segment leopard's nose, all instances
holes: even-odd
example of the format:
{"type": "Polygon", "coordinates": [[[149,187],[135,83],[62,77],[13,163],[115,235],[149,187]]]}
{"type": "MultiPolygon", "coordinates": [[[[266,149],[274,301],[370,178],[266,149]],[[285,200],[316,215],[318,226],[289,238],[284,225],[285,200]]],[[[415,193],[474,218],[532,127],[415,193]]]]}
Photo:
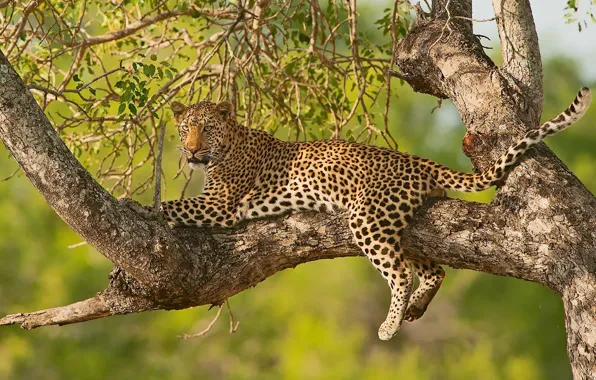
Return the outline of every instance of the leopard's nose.
{"type": "Polygon", "coordinates": [[[198,149],[196,148],[187,148],[187,149],[191,155],[193,158],[194,156],[198,151],[198,149]]]}

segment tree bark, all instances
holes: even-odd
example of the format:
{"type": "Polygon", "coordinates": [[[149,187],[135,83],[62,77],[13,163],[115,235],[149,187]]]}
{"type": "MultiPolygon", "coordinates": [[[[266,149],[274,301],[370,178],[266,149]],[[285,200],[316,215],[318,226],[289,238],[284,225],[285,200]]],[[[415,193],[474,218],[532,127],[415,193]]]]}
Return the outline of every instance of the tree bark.
{"type": "MultiPolygon", "coordinates": [[[[542,69],[537,37],[528,0],[493,0],[499,33],[504,64],[499,68],[485,55],[480,44],[465,25],[453,21],[469,18],[470,0],[455,1],[433,3],[435,8],[451,4],[451,12],[433,11],[438,17],[428,21],[424,20],[400,42],[395,59],[402,72],[398,74],[418,91],[451,99],[459,111],[467,130],[463,145],[464,152],[471,158],[476,169],[486,168],[516,139],[539,123],[542,106],[542,69]]],[[[596,199],[544,144],[540,144],[510,175],[487,210],[476,219],[483,226],[490,225],[492,232],[469,229],[463,233],[479,239],[474,246],[494,245],[498,255],[503,254],[501,245],[519,244],[517,254],[503,256],[503,260],[516,260],[524,276],[510,275],[531,280],[530,272],[537,276],[532,280],[547,286],[562,295],[565,308],[569,355],[574,376],[578,379],[591,378],[596,372],[596,274],[596,232],[596,199]],[[498,234],[502,240],[489,238],[498,234]]],[[[492,262],[486,271],[493,272],[492,262]]]]}
{"type": "MultiPolygon", "coordinates": [[[[113,315],[160,309],[179,309],[208,304],[220,304],[227,298],[257,284],[278,271],[309,261],[362,254],[351,238],[344,214],[301,213],[247,223],[231,229],[170,228],[160,217],[146,212],[133,201],[119,202],[98,185],[66,148],[5,56],[0,51],[0,137],[29,178],[59,215],[81,236],[116,265],[107,288],[96,296],[72,305],[29,314],[17,314],[0,319],[0,325],[20,323],[24,328],[71,323],[113,315]]],[[[594,310],[596,306],[596,231],[596,199],[542,143],[512,172],[491,205],[447,199],[430,202],[421,209],[404,234],[404,243],[411,257],[425,256],[442,264],[538,282],[561,294],[565,306],[569,356],[575,378],[586,378],[596,372],[596,324],[594,310]]],[[[528,2],[493,1],[499,9],[499,28],[510,43],[502,45],[504,53],[524,51],[518,46],[527,44],[529,50],[522,54],[504,54],[506,64],[499,68],[486,56],[471,27],[471,0],[434,2],[430,20],[423,20],[399,43],[395,58],[402,78],[417,91],[451,99],[459,111],[467,130],[463,148],[477,169],[485,168],[527,129],[536,127],[541,110],[542,76],[536,34],[521,30],[532,20],[528,2]]]]}

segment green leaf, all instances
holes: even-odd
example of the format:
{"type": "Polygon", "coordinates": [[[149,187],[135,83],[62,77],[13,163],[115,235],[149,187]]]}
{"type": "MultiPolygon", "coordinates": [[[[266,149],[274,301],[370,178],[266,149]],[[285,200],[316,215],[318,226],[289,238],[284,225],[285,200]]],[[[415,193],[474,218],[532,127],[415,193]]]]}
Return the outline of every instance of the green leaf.
{"type": "Polygon", "coordinates": [[[156,54],[152,54],[150,57],[150,58],[152,61],[156,61],[157,60],[157,56],[156,54]]]}
{"type": "Polygon", "coordinates": [[[155,73],[156,69],[156,67],[152,64],[148,65],[145,65],[143,69],[144,74],[148,77],[152,77],[155,73]]]}
{"type": "Polygon", "coordinates": [[[120,103],[118,111],[118,114],[123,114],[123,112],[124,112],[126,108],[126,104],[124,103],[120,103]]]}
{"type": "Polygon", "coordinates": [[[126,90],[121,96],[121,101],[126,102],[130,101],[132,99],[133,95],[131,91],[130,90],[126,90]]]}
{"type": "Polygon", "coordinates": [[[137,110],[136,106],[132,103],[130,103],[129,102],[128,107],[131,113],[135,115],[137,114],[137,110]]]}
{"type": "Polygon", "coordinates": [[[73,80],[76,82],[81,82],[81,80],[78,74],[76,74],[73,76],[73,80]]]}

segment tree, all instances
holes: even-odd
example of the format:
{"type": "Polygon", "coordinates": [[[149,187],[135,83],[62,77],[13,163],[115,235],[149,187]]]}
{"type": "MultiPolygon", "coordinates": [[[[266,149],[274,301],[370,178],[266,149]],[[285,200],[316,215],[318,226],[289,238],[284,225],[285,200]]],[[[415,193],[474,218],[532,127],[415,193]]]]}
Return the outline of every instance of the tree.
{"type": "MultiPolygon", "coordinates": [[[[276,124],[293,123],[291,138],[339,136],[394,146],[387,118],[390,101],[390,75],[397,76],[417,91],[454,102],[468,131],[463,148],[478,170],[486,167],[523,132],[538,125],[542,104],[542,67],[531,11],[527,1],[493,1],[502,43],[503,64],[498,68],[485,54],[471,27],[471,0],[435,0],[429,15],[418,8],[416,24],[406,16],[409,6],[398,2],[378,24],[389,37],[375,47],[359,35],[354,1],[322,7],[316,2],[254,3],[189,4],[172,7],[145,1],[138,7],[93,3],[30,2],[22,5],[4,1],[3,53],[0,57],[0,136],[22,169],[54,209],[82,237],[115,264],[108,287],[94,297],[74,304],[34,313],[6,316],[0,324],[20,323],[24,328],[73,323],[112,315],[222,303],[227,298],[259,282],[278,271],[311,260],[361,254],[354,246],[343,215],[297,214],[271,220],[253,222],[231,230],[171,228],[130,201],[117,201],[111,194],[133,196],[152,186],[160,165],[156,147],[166,116],[164,105],[182,91],[190,101],[197,97],[230,98],[249,124],[276,132],[276,124]],[[110,190],[106,191],[80,164],[64,142],[83,160],[100,160],[99,178],[110,190]],[[381,100],[385,96],[384,129],[376,127],[372,106],[381,100]],[[111,10],[103,25],[87,24],[89,13],[101,14],[111,10]],[[162,58],[169,52],[185,62],[183,69],[162,58]],[[122,52],[121,62],[99,53],[122,52]],[[85,124],[92,128],[84,134],[74,128],[85,124]],[[195,38],[195,30],[205,30],[206,39],[195,38]],[[146,177],[138,187],[132,176],[146,177]],[[55,121],[53,128],[43,110],[55,121]],[[27,88],[38,96],[39,106],[27,88]],[[22,72],[27,86],[16,72],[22,72]],[[67,61],[68,70],[59,69],[67,61]]],[[[543,144],[511,174],[491,205],[445,199],[425,206],[406,233],[405,242],[411,256],[424,256],[456,268],[466,268],[538,282],[559,293],[565,306],[569,356],[575,378],[585,378],[595,371],[593,297],[596,287],[594,263],[596,200],[543,144]]]]}

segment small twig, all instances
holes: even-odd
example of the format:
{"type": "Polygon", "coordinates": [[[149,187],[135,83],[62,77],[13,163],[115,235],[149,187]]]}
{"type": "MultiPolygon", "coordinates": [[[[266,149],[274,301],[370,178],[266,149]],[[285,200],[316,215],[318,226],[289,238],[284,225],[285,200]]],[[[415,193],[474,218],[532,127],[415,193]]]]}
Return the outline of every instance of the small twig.
{"type": "MultiPolygon", "coordinates": [[[[185,197],[185,193],[187,189],[190,184],[194,171],[195,170],[190,170],[190,171],[182,189],[180,197],[181,199],[185,197]]],[[[183,167],[180,170],[182,173],[183,167]]]]}
{"type": "Polygon", "coordinates": [[[86,241],[84,241],[71,245],[67,246],[67,248],[71,249],[75,248],[88,244],[86,241]]]}
{"type": "Polygon", "coordinates": [[[161,166],[162,160],[163,144],[166,126],[162,124],[160,127],[160,134],[158,142],[158,152],[156,160],[155,169],[156,182],[155,187],[153,203],[153,211],[157,213],[159,210],[161,203],[161,166]]]}
{"type": "Polygon", "coordinates": [[[390,69],[388,71],[387,69],[387,74],[391,76],[395,77],[402,80],[407,81],[407,78],[401,73],[397,71],[390,69]]]}
{"type": "Polygon", "coordinates": [[[485,19],[475,19],[463,16],[453,16],[453,18],[467,20],[467,21],[478,22],[487,22],[494,21],[498,18],[496,16],[491,18],[485,19]]]}
{"type": "MultiPolygon", "coordinates": [[[[481,40],[483,38],[489,41],[491,41],[490,38],[484,35],[478,34],[473,34],[479,39],[477,40],[481,40]]],[[[492,50],[493,48],[491,47],[482,45],[483,48],[485,49],[492,50]]]]}
{"type": "Polygon", "coordinates": [[[20,172],[21,168],[20,166],[16,168],[11,174],[4,178],[0,179],[0,182],[3,182],[8,180],[12,178],[18,173],[20,172]]]}
{"type": "Polygon", "coordinates": [[[397,28],[396,28],[399,0],[395,0],[392,14],[390,27],[391,45],[391,59],[388,68],[385,72],[386,96],[383,118],[385,128],[384,132],[387,137],[388,135],[392,143],[388,145],[392,148],[398,150],[398,145],[389,132],[389,116],[391,97],[391,71],[395,64],[396,60],[397,43],[398,39],[396,33],[397,28]]]}
{"type": "Polygon", "coordinates": [[[451,35],[452,31],[451,27],[449,25],[450,22],[452,17],[451,14],[449,7],[450,7],[451,0],[447,0],[447,2],[445,6],[445,10],[447,14],[447,18],[445,24],[442,29],[440,35],[434,43],[429,47],[428,51],[430,52],[435,45],[442,39],[444,35],[445,29],[448,29],[449,33],[447,37],[447,38],[451,35]]]}
{"type": "Polygon", "coordinates": [[[184,334],[177,336],[186,339],[187,339],[199,337],[206,335],[211,329],[220,316],[222,308],[222,305],[218,305],[218,310],[215,316],[206,328],[200,332],[195,334],[188,334],[184,333],[184,334]]]}
{"type": "Polygon", "coordinates": [[[229,330],[231,334],[236,332],[238,328],[240,322],[238,320],[234,326],[234,319],[230,305],[228,299],[227,300],[226,298],[225,303],[227,307],[229,316],[230,330],[229,330]]]}
{"type": "Polygon", "coordinates": [[[437,109],[441,108],[443,99],[439,98],[437,99],[437,103],[435,107],[431,110],[431,114],[433,114],[437,109]]]}

